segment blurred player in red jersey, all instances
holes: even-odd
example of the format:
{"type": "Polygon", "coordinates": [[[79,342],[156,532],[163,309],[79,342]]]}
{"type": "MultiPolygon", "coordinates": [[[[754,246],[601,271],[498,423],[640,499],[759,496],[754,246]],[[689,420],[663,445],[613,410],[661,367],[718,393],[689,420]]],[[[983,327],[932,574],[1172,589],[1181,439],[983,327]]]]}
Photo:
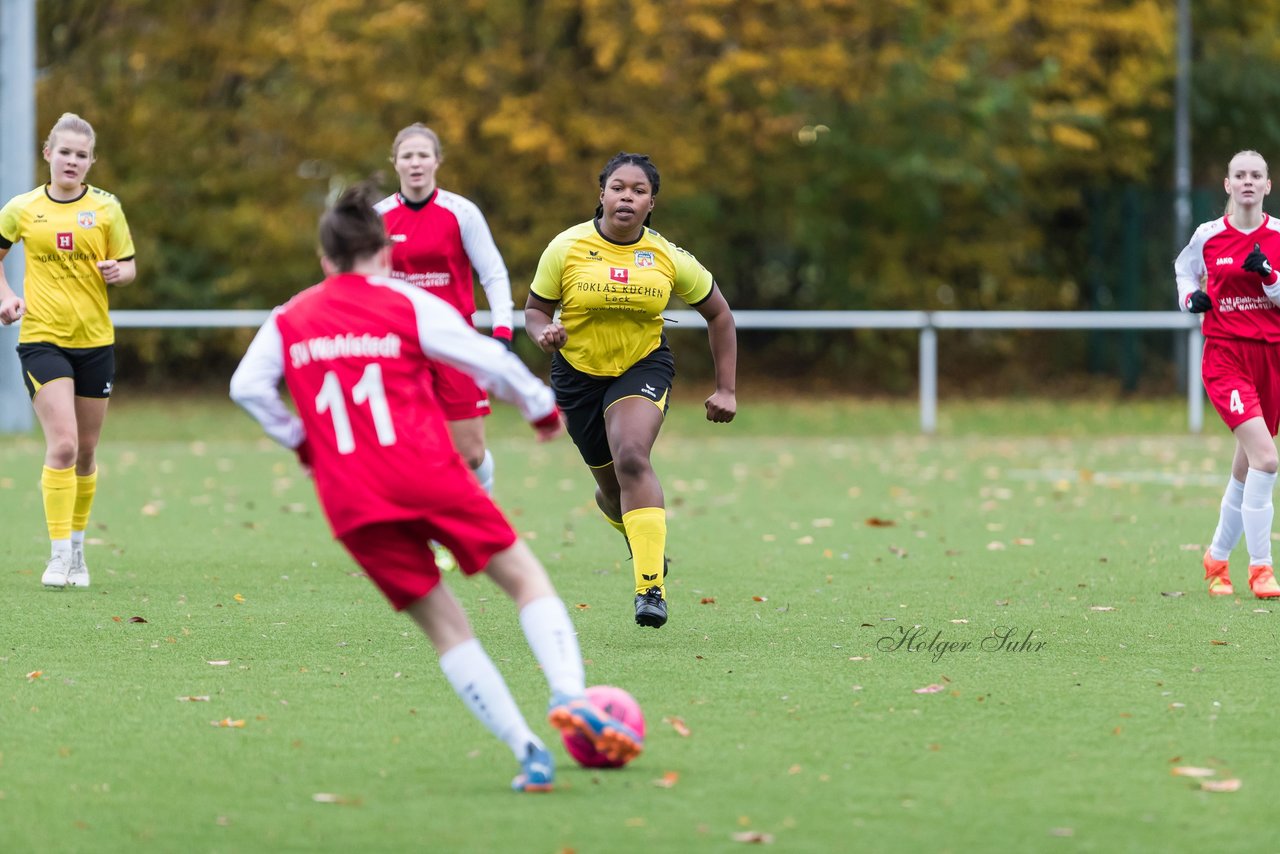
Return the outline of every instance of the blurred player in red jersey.
{"type": "Polygon", "coordinates": [[[1266,160],[1255,151],[1241,151],[1231,159],[1223,186],[1229,197],[1226,216],[1201,224],[1174,263],[1181,310],[1203,315],[1202,328],[1205,340],[1202,362],[1202,379],[1211,402],[1237,439],[1230,480],[1222,501],[1219,523],[1203,559],[1210,595],[1232,595],[1234,591],[1228,574],[1230,554],[1243,534],[1249,555],[1249,586],[1254,595],[1262,599],[1280,596],[1272,565],[1271,531],[1274,513],[1273,492],[1277,474],[1277,453],[1274,438],[1280,425],[1280,284],[1269,258],[1280,258],[1280,225],[1262,211],[1263,202],[1271,187],[1266,160]]]}
{"type": "MultiPolygon", "coordinates": [[[[392,276],[429,292],[451,304],[469,323],[476,309],[473,274],[479,278],[491,312],[493,337],[512,347],[513,306],[509,275],[481,210],[468,199],[438,187],[435,173],[444,159],[437,134],[418,122],[399,131],[393,143],[391,159],[400,182],[399,192],[375,204],[392,242],[392,276]]],[[[482,418],[490,413],[488,394],[465,373],[445,364],[432,365],[431,381],[456,448],[488,492],[492,492],[495,466],[491,452],[487,451],[482,418]]]]}
{"type": "Polygon", "coordinates": [[[639,737],[584,698],[584,668],[572,622],[540,562],[519,538],[455,450],[430,381],[429,366],[438,360],[467,373],[486,389],[517,406],[544,441],[563,430],[551,391],[503,346],[475,332],[453,308],[428,293],[390,278],[391,246],[373,204],[373,187],[362,185],[347,191],[320,221],[320,241],[326,278],[275,310],[257,334],[231,381],[231,397],[257,419],[272,438],[294,451],[313,474],[320,503],[334,533],[397,610],[405,610],[427,634],[439,654],[441,669],[470,711],[513,750],[522,767],[512,786],[519,791],[549,790],[554,776],[552,757],[520,713],[502,677],[474,635],[460,603],[442,582],[428,542],[437,541],[451,549],[465,575],[486,572],[516,603],[522,628],[552,690],[548,718],[558,729],[582,732],[619,759],[639,752],[639,737]],[[299,412],[296,417],[284,405],[278,389],[282,377],[299,412]]]}

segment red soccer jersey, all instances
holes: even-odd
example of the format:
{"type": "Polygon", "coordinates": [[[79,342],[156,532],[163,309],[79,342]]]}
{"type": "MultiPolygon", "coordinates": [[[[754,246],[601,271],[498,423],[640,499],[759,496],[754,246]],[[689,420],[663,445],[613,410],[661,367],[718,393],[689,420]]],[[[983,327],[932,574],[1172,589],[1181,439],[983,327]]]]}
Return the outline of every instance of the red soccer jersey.
{"type": "Polygon", "coordinates": [[[1258,274],[1244,270],[1241,265],[1257,244],[1274,266],[1280,265],[1280,226],[1270,216],[1264,215],[1262,225],[1246,234],[1232,227],[1226,217],[1207,222],[1197,228],[1189,243],[1178,256],[1175,267],[1181,309],[1186,310],[1187,297],[1200,285],[1201,279],[1207,275],[1206,291],[1214,307],[1204,314],[1202,330],[1205,336],[1275,342],[1280,341],[1280,310],[1267,295],[1258,274]]]}
{"type": "Polygon", "coordinates": [[[482,387],[519,406],[527,421],[536,421],[555,411],[552,393],[504,346],[472,330],[454,309],[434,297],[390,279],[342,273],[303,292],[275,312],[258,333],[232,379],[232,397],[260,421],[271,436],[290,448],[307,441],[317,493],[337,537],[363,525],[429,516],[444,478],[472,477],[454,447],[423,364],[429,359],[445,362],[471,375],[482,387]],[[278,384],[283,376],[299,414],[292,417],[279,397],[278,384]]]}
{"type": "Polygon", "coordinates": [[[508,273],[483,214],[475,204],[463,197],[438,188],[424,203],[410,203],[397,193],[379,202],[375,208],[382,218],[393,247],[392,258],[393,276],[415,286],[425,289],[454,306],[465,317],[470,319],[476,309],[472,271],[478,275],[491,311],[493,328],[512,329],[513,307],[508,273]]]}

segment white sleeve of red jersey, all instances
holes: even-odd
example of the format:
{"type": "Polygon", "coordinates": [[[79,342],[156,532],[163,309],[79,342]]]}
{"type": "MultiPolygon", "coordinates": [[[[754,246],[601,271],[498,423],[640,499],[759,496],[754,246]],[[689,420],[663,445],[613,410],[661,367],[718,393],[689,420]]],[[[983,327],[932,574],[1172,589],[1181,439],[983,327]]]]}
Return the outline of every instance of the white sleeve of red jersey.
{"type": "Polygon", "coordinates": [[[451,305],[427,292],[388,278],[370,277],[370,283],[391,287],[408,298],[414,307],[420,347],[427,357],[446,363],[470,375],[480,387],[518,408],[526,421],[533,423],[543,419],[555,412],[556,406],[553,393],[542,381],[532,374],[519,358],[496,341],[475,331],[451,305]]]}
{"type": "Polygon", "coordinates": [[[509,274],[486,220],[478,206],[466,199],[451,193],[452,198],[439,198],[438,203],[448,206],[457,218],[463,247],[484,290],[491,315],[493,329],[513,330],[514,305],[511,292],[509,274]]]}
{"type": "Polygon", "coordinates": [[[286,407],[278,390],[284,373],[284,356],[283,341],[275,320],[280,309],[276,309],[257,333],[233,375],[230,384],[230,397],[258,421],[269,436],[286,448],[295,449],[305,440],[305,431],[301,420],[286,407]]]}
{"type": "Polygon", "coordinates": [[[1192,293],[1200,288],[1202,280],[1207,274],[1203,253],[1206,241],[1218,230],[1213,227],[1221,221],[1211,221],[1203,224],[1197,228],[1188,244],[1180,253],[1175,261],[1174,265],[1178,294],[1179,309],[1184,312],[1188,312],[1188,300],[1192,293]]]}

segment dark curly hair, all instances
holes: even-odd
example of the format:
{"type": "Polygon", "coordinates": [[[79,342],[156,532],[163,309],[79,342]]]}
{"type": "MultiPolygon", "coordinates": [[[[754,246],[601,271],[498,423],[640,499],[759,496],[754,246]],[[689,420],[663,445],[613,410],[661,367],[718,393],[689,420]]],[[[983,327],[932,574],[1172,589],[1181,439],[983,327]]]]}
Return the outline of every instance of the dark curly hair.
{"type": "MultiPolygon", "coordinates": [[[[626,165],[636,166],[644,171],[652,189],[652,197],[656,198],[660,188],[660,177],[657,167],[653,164],[648,155],[635,153],[620,152],[609,160],[599,175],[599,187],[603,191],[606,183],[613,173],[619,168],[626,165]]],[[[603,204],[598,204],[594,218],[599,219],[603,214],[603,204]]],[[[651,210],[644,221],[645,227],[649,226],[652,214],[651,210]]]]}

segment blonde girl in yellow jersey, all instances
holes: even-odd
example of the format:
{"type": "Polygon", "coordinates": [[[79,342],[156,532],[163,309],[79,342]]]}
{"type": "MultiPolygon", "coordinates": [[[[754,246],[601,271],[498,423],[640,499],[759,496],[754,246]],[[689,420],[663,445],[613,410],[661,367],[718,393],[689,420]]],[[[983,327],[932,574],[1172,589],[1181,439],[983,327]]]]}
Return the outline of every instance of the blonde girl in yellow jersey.
{"type": "Polygon", "coordinates": [[[552,354],[551,383],[570,434],[597,482],[596,503],[611,524],[625,536],[632,553],[635,582],[635,619],[638,626],[662,627],[668,616],[665,586],[666,515],[662,488],[651,462],[651,452],[664,420],[676,368],[665,338],[661,313],[674,294],[705,317],[715,369],[715,392],[704,401],[708,421],[729,423],[736,414],[736,326],[729,306],[710,273],[691,255],[647,226],[661,182],[658,171],[647,155],[618,153],[599,175],[600,196],[595,218],[564,231],[553,240],[542,255],[525,308],[526,331],[541,350],[552,354]]]}
{"type": "Polygon", "coordinates": [[[114,331],[108,314],[107,285],[127,286],[136,277],[134,246],[122,208],[114,195],[84,182],[94,160],[95,133],[89,123],[73,113],[64,113],[52,128],[42,152],[51,169],[49,183],[9,200],[0,211],[0,260],[19,242],[23,242],[26,263],[22,297],[18,297],[0,269],[0,323],[22,322],[18,350],[25,382],[47,443],[41,485],[52,553],[41,579],[46,588],[89,587],[89,574],[84,558],[84,536],[97,484],[96,452],[114,379],[114,331]]]}

